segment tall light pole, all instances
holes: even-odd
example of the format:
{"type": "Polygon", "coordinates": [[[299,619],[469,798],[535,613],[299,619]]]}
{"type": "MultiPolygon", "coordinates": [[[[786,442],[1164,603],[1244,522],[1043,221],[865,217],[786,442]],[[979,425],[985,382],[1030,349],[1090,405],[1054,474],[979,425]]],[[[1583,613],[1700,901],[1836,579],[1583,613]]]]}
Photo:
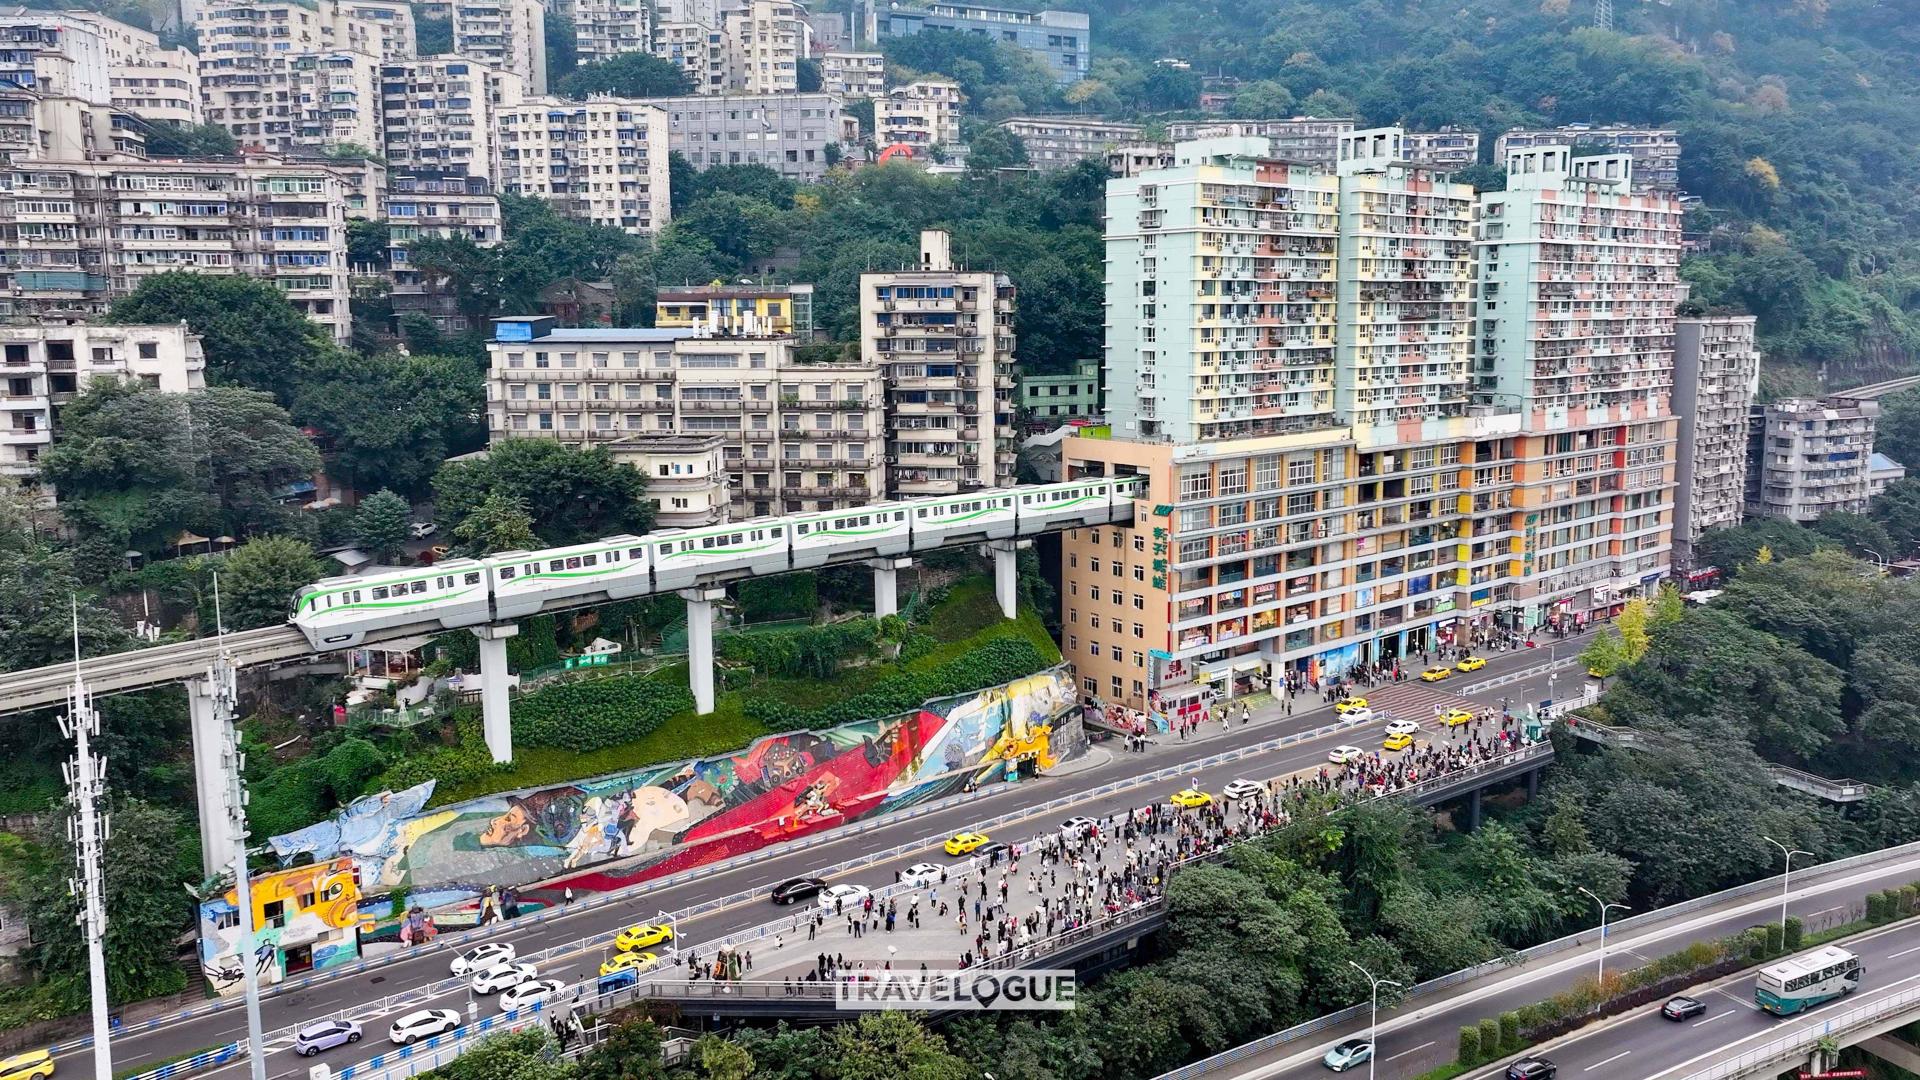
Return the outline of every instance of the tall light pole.
{"type": "Polygon", "coordinates": [[[1383,985],[1397,987],[1404,985],[1396,981],[1376,978],[1366,969],[1355,962],[1348,960],[1349,965],[1360,971],[1370,984],[1370,1018],[1368,1044],[1369,1048],[1368,1064],[1369,1068],[1369,1080],[1374,1080],[1376,1062],[1378,1058],[1377,1033],[1377,1005],[1378,989],[1383,985]]]}
{"type": "Polygon", "coordinates": [[[1600,908],[1600,929],[1601,933],[1599,954],[1598,979],[1604,983],[1604,964],[1607,942],[1607,911],[1612,908],[1618,908],[1624,911],[1631,909],[1625,904],[1604,902],[1598,895],[1583,887],[1576,887],[1583,893],[1593,899],[1600,908]]]}
{"type": "Polygon", "coordinates": [[[93,1034],[92,1042],[95,1080],[112,1080],[106,969],[104,958],[104,935],[106,928],[104,876],[104,844],[111,831],[106,817],[98,812],[96,801],[104,795],[105,774],[104,760],[90,751],[90,738],[99,732],[99,719],[81,676],[77,599],[73,601],[74,677],[68,714],[60,720],[63,735],[75,740],[75,758],[62,767],[71,809],[67,833],[75,848],[77,876],[69,880],[69,890],[81,907],[75,917],[87,945],[93,1034]]]}
{"type": "Polygon", "coordinates": [[[207,673],[213,709],[219,718],[222,736],[221,759],[227,787],[225,803],[233,845],[232,864],[242,934],[236,950],[242,965],[251,1080],[265,1080],[266,1070],[260,991],[255,956],[258,946],[258,930],[254,927],[248,866],[246,810],[248,799],[243,780],[244,758],[239,748],[238,731],[233,721],[237,708],[236,672],[226,647],[218,574],[213,575],[217,638],[221,641],[219,654],[207,673]]]}
{"type": "Polygon", "coordinates": [[[1763,835],[1762,839],[1782,850],[1786,865],[1783,877],[1783,889],[1781,915],[1781,923],[1784,940],[1790,891],[1791,859],[1795,855],[1810,856],[1814,853],[1790,848],[1769,836],[1763,835]]]}

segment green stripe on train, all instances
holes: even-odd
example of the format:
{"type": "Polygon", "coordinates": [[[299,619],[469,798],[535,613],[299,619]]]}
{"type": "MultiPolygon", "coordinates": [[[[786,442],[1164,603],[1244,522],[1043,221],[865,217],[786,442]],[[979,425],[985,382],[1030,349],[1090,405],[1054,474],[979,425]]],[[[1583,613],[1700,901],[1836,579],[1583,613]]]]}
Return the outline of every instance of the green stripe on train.
{"type": "Polygon", "coordinates": [[[478,586],[466,588],[454,593],[426,596],[415,599],[359,602],[327,608],[327,612],[379,609],[390,609],[408,607],[454,599],[475,590],[478,586]]]}
{"type": "Polygon", "coordinates": [[[783,545],[766,544],[756,547],[734,548],[707,548],[673,552],[661,557],[662,559],[675,558],[683,556],[717,555],[728,554],[749,554],[767,550],[774,547],[783,545]]]}

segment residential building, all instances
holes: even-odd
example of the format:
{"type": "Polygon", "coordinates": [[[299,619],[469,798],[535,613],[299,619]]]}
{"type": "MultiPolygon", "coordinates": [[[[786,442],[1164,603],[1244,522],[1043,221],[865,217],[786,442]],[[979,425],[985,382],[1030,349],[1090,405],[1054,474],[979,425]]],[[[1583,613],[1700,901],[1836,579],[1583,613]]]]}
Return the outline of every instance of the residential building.
{"type": "Polygon", "coordinates": [[[569,276],[555,280],[542,287],[536,295],[535,306],[540,314],[553,317],[561,328],[614,326],[614,315],[617,305],[617,291],[611,281],[588,281],[569,276]]]}
{"type": "Polygon", "coordinates": [[[879,368],[872,364],[801,364],[794,359],[792,339],[704,337],[684,329],[555,329],[548,317],[496,319],[496,335],[490,343],[489,424],[493,439],[543,437],[581,444],[610,443],[638,434],[720,435],[734,520],[787,512],[867,505],[884,493],[885,394],[879,368]]]}
{"type": "Polygon", "coordinates": [[[833,94],[794,94],[693,96],[649,99],[647,103],[667,110],[669,147],[683,155],[697,170],[719,164],[764,164],[789,179],[815,183],[859,141],[858,119],[842,111],[842,100],[833,94]]]}
{"type": "Polygon", "coordinates": [[[1480,134],[1476,131],[1449,125],[1433,132],[1406,131],[1404,147],[1406,158],[1409,162],[1431,166],[1442,169],[1460,169],[1479,163],[1480,134]]]}
{"type": "MultiPolygon", "coordinates": [[[[117,20],[98,12],[83,10],[61,10],[51,24],[54,28],[71,28],[83,30],[98,38],[110,74],[113,67],[137,62],[159,48],[159,38],[155,33],[117,20]]],[[[9,20],[15,25],[31,25],[37,21],[45,21],[48,13],[41,13],[38,19],[27,8],[9,9],[12,15],[0,16],[0,20],[9,20]]],[[[8,38],[8,49],[20,48],[21,39],[10,35],[0,35],[8,38]]],[[[27,48],[37,48],[40,43],[29,40],[27,48]]]]}
{"type": "Polygon", "coordinates": [[[1824,400],[1790,399],[1753,407],[1750,417],[1745,499],[1747,517],[1772,517],[1807,523],[1833,512],[1864,513],[1871,498],[1872,450],[1880,407],[1878,400],[1837,397],[1824,400]]]}
{"type": "Polygon", "coordinates": [[[1890,483],[1906,478],[1906,467],[1883,453],[1875,452],[1871,457],[1869,468],[1869,498],[1878,497],[1890,483]]]}
{"type": "Polygon", "coordinates": [[[655,26],[653,54],[672,63],[682,71],[697,94],[716,95],[728,93],[732,80],[732,55],[729,41],[724,32],[709,24],[696,22],[661,22],[655,26]]]}
{"type": "Polygon", "coordinates": [[[198,905],[200,967],[216,994],[230,997],[241,992],[245,965],[254,965],[258,976],[270,986],[299,975],[341,967],[359,959],[360,877],[353,858],[344,857],[253,875],[250,879],[250,911],[241,911],[237,891],[229,882],[198,905]]]}
{"type": "Polygon", "coordinates": [[[836,94],[845,99],[878,98],[885,94],[885,56],[878,52],[828,52],[821,57],[822,80],[821,91],[836,94]]]}
{"type": "Polygon", "coordinates": [[[395,0],[211,0],[198,11],[199,69],[205,121],[225,128],[244,145],[281,153],[301,147],[326,148],[349,142],[377,150],[382,132],[375,82],[381,60],[411,57],[416,42],[410,7],[395,0]]]}
{"type": "Polygon", "coordinates": [[[957,82],[945,79],[931,78],[919,80],[891,90],[883,97],[875,100],[875,140],[882,146],[901,144],[918,149],[937,145],[950,146],[960,142],[960,117],[964,97],[957,82]]]}
{"type": "Polygon", "coordinates": [[[498,109],[501,184],[504,191],[547,199],[566,214],[638,235],[651,235],[665,228],[670,218],[666,110],[642,101],[597,96],[584,102],[554,98],[534,98],[498,109]]]}
{"type": "Polygon", "coordinates": [[[412,5],[404,0],[319,0],[330,23],[330,44],[332,48],[365,53],[382,62],[412,59],[417,55],[417,36],[412,5]]]}
{"type": "Polygon", "coordinates": [[[172,270],[251,275],[282,287],[290,301],[343,342],[349,338],[345,185],[337,168],[325,162],[293,162],[266,154],[221,162],[116,160],[95,162],[28,160],[14,163],[0,197],[0,251],[6,262],[0,277],[0,314],[36,318],[103,314],[114,299],[130,294],[143,276],[172,270]]]}
{"type": "Polygon", "coordinates": [[[1673,531],[1676,566],[1692,568],[1692,546],[1708,529],[1738,525],[1743,514],[1750,409],[1759,384],[1760,358],[1755,339],[1755,316],[1709,316],[1678,319],[1675,325],[1675,365],[1672,410],[1678,418],[1677,491],[1673,531]]]}
{"type": "Polygon", "coordinates": [[[1037,169],[1048,170],[1062,168],[1087,159],[1104,160],[1109,148],[1136,142],[1142,131],[1141,125],[1078,117],[1015,117],[1000,122],[997,126],[1020,138],[1025,146],[1029,160],[1037,169]]]}
{"type": "Polygon", "coordinates": [[[722,26],[731,49],[731,90],[748,94],[789,94],[797,91],[798,62],[810,31],[804,20],[805,8],[788,0],[730,0],[728,9],[723,14],[722,26]]]}
{"type": "Polygon", "coordinates": [[[110,70],[112,106],[152,121],[191,126],[201,124],[203,117],[200,77],[197,56],[184,48],[161,49],[157,47],[132,61],[116,64],[110,70]]]}
{"type": "Polygon", "coordinates": [[[366,53],[351,51],[303,54],[288,61],[292,145],[304,148],[324,148],[356,146],[378,155],[384,134],[380,113],[378,61],[366,53]]]}
{"type": "Polygon", "coordinates": [[[645,0],[557,0],[555,10],[572,20],[576,34],[577,61],[583,65],[602,62],[624,53],[649,51],[652,43],[652,9],[645,0]]]}
{"type": "Polygon", "coordinates": [[[110,101],[109,34],[103,32],[107,19],[98,23],[70,20],[47,13],[22,11],[17,14],[0,14],[0,83],[11,89],[32,91],[47,95],[75,97],[87,102],[104,104],[110,101]]]}
{"type": "Polygon", "coordinates": [[[1136,177],[1153,170],[1171,168],[1174,163],[1174,143],[1131,143],[1110,148],[1105,155],[1108,171],[1111,175],[1121,177],[1136,177]]]}
{"type": "Polygon", "coordinates": [[[1039,375],[1022,371],[1016,374],[1016,414],[1029,431],[1050,431],[1071,420],[1093,419],[1101,416],[1101,365],[1097,357],[1077,360],[1071,373],[1039,375]]]}
{"type": "Polygon", "coordinates": [[[501,150],[496,114],[500,104],[518,104],[522,98],[519,77],[471,60],[452,56],[436,56],[383,64],[380,75],[385,157],[395,170],[458,172],[498,183],[497,167],[501,150]]]}
{"type": "Polygon", "coordinates": [[[57,437],[57,410],[98,377],[140,383],[168,393],[184,393],[204,386],[204,357],[199,337],[187,331],[186,325],[62,324],[47,322],[34,326],[0,325],[0,459],[0,474],[31,483],[39,457],[57,437]]]}
{"type": "Polygon", "coordinates": [[[1512,150],[1544,146],[1578,147],[1584,152],[1623,153],[1633,156],[1635,191],[1675,192],[1679,188],[1678,167],[1681,148],[1676,129],[1639,128],[1622,125],[1569,124],[1553,129],[1517,129],[1508,131],[1497,138],[1495,144],[1495,161],[1505,162],[1512,150]]]}
{"type": "Polygon", "coordinates": [[[728,337],[796,337],[802,344],[813,338],[813,287],[810,283],[775,286],[727,285],[682,288],[662,287],[657,290],[655,326],[662,328],[688,328],[728,337]]]}
{"type": "Polygon", "coordinates": [[[1252,136],[1268,140],[1265,156],[1284,161],[1305,164],[1320,164],[1331,167],[1337,162],[1339,138],[1352,132],[1356,122],[1349,118],[1294,117],[1259,120],[1195,121],[1170,122],[1166,125],[1168,137],[1176,142],[1219,138],[1252,136]]]}
{"type": "Polygon", "coordinates": [[[451,7],[453,53],[490,64],[518,76],[528,95],[543,96],[549,93],[544,21],[545,10],[541,0],[453,0],[451,7]]]}
{"type": "Polygon", "coordinates": [[[29,90],[0,87],[0,157],[9,163],[36,157],[83,161],[122,156],[145,156],[145,138],[141,123],[128,112],[103,103],[92,103],[72,96],[48,94],[29,90]]]}
{"type": "Polygon", "coordinates": [[[458,172],[395,170],[388,180],[385,213],[389,228],[388,254],[390,285],[389,297],[396,320],[410,313],[425,314],[442,332],[459,333],[473,328],[459,309],[453,291],[430,279],[410,263],[408,252],[414,240],[434,238],[465,239],[484,249],[500,243],[502,217],[498,200],[486,178],[458,172]]]}
{"type": "Polygon", "coordinates": [[[729,521],[730,495],[724,449],[729,439],[720,433],[705,434],[646,433],[621,436],[606,444],[616,460],[631,466],[647,477],[645,499],[655,507],[655,529],[691,528],[729,521]]]}
{"type": "Polygon", "coordinates": [[[1021,48],[1043,59],[1063,85],[1084,78],[1090,69],[1091,36],[1089,15],[1079,12],[1042,10],[1038,12],[972,3],[933,3],[917,8],[891,6],[878,13],[878,35],[884,37],[909,36],[928,28],[980,35],[1021,48]]]}
{"type": "Polygon", "coordinates": [[[1017,447],[1013,423],[1014,286],[1006,273],[958,269],[952,260],[950,235],[940,230],[922,231],[920,264],[916,270],[861,274],[861,358],[885,370],[888,400],[888,493],[897,496],[950,494],[1013,483],[1017,447]]]}

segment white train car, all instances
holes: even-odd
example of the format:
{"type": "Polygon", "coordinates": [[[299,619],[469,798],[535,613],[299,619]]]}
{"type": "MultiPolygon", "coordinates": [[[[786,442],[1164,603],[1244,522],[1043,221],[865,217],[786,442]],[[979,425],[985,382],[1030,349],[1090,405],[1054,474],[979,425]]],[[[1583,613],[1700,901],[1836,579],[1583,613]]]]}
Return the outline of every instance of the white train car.
{"type": "Polygon", "coordinates": [[[1022,488],[1019,494],[1019,524],[1021,535],[1037,535],[1046,530],[1060,527],[1093,526],[1109,523],[1113,506],[1137,497],[1144,489],[1144,480],[1129,478],[1091,477],[1080,480],[1022,488]]]}
{"type": "Polygon", "coordinates": [[[912,549],[910,508],[906,504],[887,502],[857,508],[792,515],[786,519],[793,527],[789,540],[793,569],[802,569],[822,565],[835,555],[868,554],[877,557],[905,555],[912,549]]]}
{"type": "Polygon", "coordinates": [[[648,539],[630,535],[617,535],[587,544],[528,552],[502,552],[486,558],[496,618],[511,619],[534,614],[550,603],[627,599],[652,592],[648,539]]]}
{"type": "Polygon", "coordinates": [[[655,586],[660,593],[689,588],[720,576],[781,574],[789,570],[789,524],[784,518],[761,518],[728,525],[648,534],[645,540],[649,546],[655,586]]]}
{"type": "Polygon", "coordinates": [[[301,589],[295,596],[295,612],[290,618],[316,649],[343,649],[358,646],[370,630],[387,631],[403,627],[439,628],[450,629],[490,622],[489,597],[485,565],[473,559],[453,559],[430,566],[366,576],[328,578],[301,589]]]}
{"type": "Polygon", "coordinates": [[[925,551],[937,547],[1014,537],[1017,530],[1016,494],[1005,490],[987,490],[966,495],[917,500],[911,504],[915,549],[925,551]]]}

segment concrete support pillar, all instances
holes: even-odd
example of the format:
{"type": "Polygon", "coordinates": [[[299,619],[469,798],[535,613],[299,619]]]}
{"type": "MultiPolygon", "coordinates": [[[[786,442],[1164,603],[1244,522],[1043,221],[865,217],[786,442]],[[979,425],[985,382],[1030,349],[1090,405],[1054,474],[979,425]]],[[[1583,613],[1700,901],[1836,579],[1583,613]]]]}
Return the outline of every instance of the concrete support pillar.
{"type": "Polygon", "coordinates": [[[713,637],[713,602],[724,598],[725,590],[721,588],[697,588],[680,591],[680,595],[687,603],[690,680],[698,716],[714,712],[715,696],[713,637]]]}
{"type": "Polygon", "coordinates": [[[1009,619],[1017,618],[1017,552],[1019,547],[1028,545],[1031,541],[991,541],[987,545],[994,559],[996,594],[1004,616],[1009,619]]]}
{"type": "Polygon", "coordinates": [[[1526,775],[1527,783],[1527,796],[1530,802],[1537,798],[1538,794],[1541,769],[1530,770],[1526,775]]]}
{"type": "Polygon", "coordinates": [[[479,641],[480,673],[484,736],[493,761],[497,763],[511,763],[513,756],[510,705],[510,690],[519,680],[510,673],[506,651],[506,640],[518,634],[517,624],[506,624],[470,628],[479,641]]]}
{"type": "Polygon", "coordinates": [[[1482,818],[1482,790],[1477,788],[1469,795],[1469,815],[1468,832],[1477,831],[1481,824],[1482,818]]]}
{"type": "Polygon", "coordinates": [[[203,873],[207,878],[217,876],[231,864],[234,848],[233,828],[227,805],[229,783],[222,756],[226,738],[225,728],[233,720],[225,711],[211,678],[201,677],[185,682],[188,697],[197,807],[201,838],[203,873]]]}
{"type": "Polygon", "coordinates": [[[1909,1072],[1920,1072],[1920,1051],[1912,1044],[1891,1034],[1884,1034],[1866,1040],[1858,1044],[1859,1048],[1891,1065],[1909,1072]]]}
{"type": "Polygon", "coordinates": [[[912,566],[911,558],[883,558],[869,561],[874,573],[875,617],[880,618],[898,614],[897,574],[899,570],[912,566]]]}

